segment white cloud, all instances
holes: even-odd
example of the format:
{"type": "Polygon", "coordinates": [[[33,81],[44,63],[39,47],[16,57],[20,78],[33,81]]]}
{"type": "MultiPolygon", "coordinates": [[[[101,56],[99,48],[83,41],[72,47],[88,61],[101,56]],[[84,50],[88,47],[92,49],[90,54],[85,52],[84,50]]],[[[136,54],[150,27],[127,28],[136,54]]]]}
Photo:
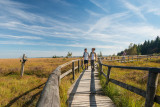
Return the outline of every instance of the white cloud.
{"type": "Polygon", "coordinates": [[[106,28],[108,28],[112,25],[110,24],[114,24],[114,23],[119,21],[120,20],[124,20],[125,18],[123,17],[128,15],[128,13],[126,12],[122,13],[120,13],[109,15],[102,17],[98,20],[97,21],[93,26],[92,24],[88,32],[86,33],[90,33],[94,31],[103,31],[108,29],[106,28]]]}
{"type": "MultiPolygon", "coordinates": [[[[100,8],[104,11],[108,13],[108,10],[101,5],[95,0],[90,0],[90,2],[91,2],[95,5],[100,8]]],[[[104,1],[103,0],[103,2],[104,2],[104,1]]]]}
{"type": "Polygon", "coordinates": [[[128,2],[126,1],[128,0],[122,0],[123,3],[126,7],[127,8],[133,12],[135,14],[141,18],[146,21],[146,19],[141,11],[142,11],[141,8],[134,5],[128,2]]]}
{"type": "Polygon", "coordinates": [[[100,14],[87,9],[85,9],[86,12],[93,16],[96,16],[97,17],[102,15],[100,14]]]}
{"type": "Polygon", "coordinates": [[[29,36],[18,36],[12,35],[0,34],[0,38],[4,38],[15,39],[27,39],[38,40],[43,39],[41,37],[29,36]]]}
{"type": "Polygon", "coordinates": [[[149,14],[150,13],[154,13],[156,15],[160,16],[160,8],[151,8],[153,9],[148,9],[149,14]]]}
{"type": "Polygon", "coordinates": [[[78,47],[85,48],[85,47],[89,48],[96,47],[94,48],[99,48],[104,49],[102,48],[107,49],[113,48],[112,49],[116,48],[116,46],[111,46],[107,45],[109,46],[101,45],[90,45],[90,46],[86,44],[78,44],[80,43],[72,44],[59,44],[55,43],[41,42],[37,43],[33,42],[19,41],[15,41],[11,40],[13,41],[0,41],[0,44],[4,44],[15,45],[37,45],[42,46],[40,45],[47,46],[51,46],[55,47],[55,46],[70,47],[78,47]]]}
{"type": "MultiPolygon", "coordinates": [[[[104,11],[105,11],[105,14],[99,14],[92,10],[85,9],[86,12],[93,16],[93,21],[88,19],[84,22],[71,22],[65,22],[52,18],[48,16],[44,16],[30,12],[26,11],[28,8],[32,8],[32,6],[9,0],[4,0],[6,1],[0,0],[0,28],[7,30],[16,31],[23,33],[28,33],[21,36],[21,35],[8,34],[4,35],[1,33],[0,38],[12,38],[12,41],[0,41],[0,44],[31,45],[40,46],[63,47],[73,47],[82,48],[86,47],[90,48],[94,47],[98,49],[102,49],[105,54],[112,54],[120,51],[125,48],[131,43],[140,43],[147,39],[153,38],[160,34],[160,28],[156,27],[153,25],[148,24],[143,12],[153,13],[158,15],[159,9],[158,7],[152,8],[149,6],[140,6],[134,5],[124,0],[123,3],[128,10],[123,11],[118,13],[110,14],[106,15],[106,12],[108,12],[107,8],[99,2],[94,0],[90,0],[91,2],[104,11]],[[141,18],[141,19],[146,20],[145,23],[139,23],[133,22],[129,19],[130,18],[130,12],[132,12],[141,18]],[[60,39],[59,43],[52,43],[45,41],[41,41],[45,37],[49,38],[49,41],[59,38],[64,39],[70,40],[64,43],[60,39]],[[37,42],[25,42],[29,39],[40,40],[37,42]],[[24,40],[22,41],[16,41],[15,39],[24,40]],[[26,21],[27,23],[23,22],[26,21]]],[[[69,16],[58,15],[63,19],[71,20],[69,16]]],[[[62,0],[57,0],[57,2],[65,2],[62,0]]]]}

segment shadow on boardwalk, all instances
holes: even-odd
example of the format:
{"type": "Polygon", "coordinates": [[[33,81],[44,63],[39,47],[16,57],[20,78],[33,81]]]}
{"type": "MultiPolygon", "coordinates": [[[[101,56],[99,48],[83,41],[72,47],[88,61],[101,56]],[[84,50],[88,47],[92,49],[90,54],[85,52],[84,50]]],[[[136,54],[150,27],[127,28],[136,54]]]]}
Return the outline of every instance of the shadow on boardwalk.
{"type": "Polygon", "coordinates": [[[109,97],[103,95],[102,89],[101,88],[100,81],[99,79],[97,70],[96,69],[93,73],[93,70],[92,72],[89,66],[89,69],[82,72],[82,73],[78,79],[75,83],[70,89],[68,93],[69,93],[69,100],[68,98],[69,107],[99,107],[99,106],[104,107],[115,107],[114,103],[112,101],[109,97]]]}

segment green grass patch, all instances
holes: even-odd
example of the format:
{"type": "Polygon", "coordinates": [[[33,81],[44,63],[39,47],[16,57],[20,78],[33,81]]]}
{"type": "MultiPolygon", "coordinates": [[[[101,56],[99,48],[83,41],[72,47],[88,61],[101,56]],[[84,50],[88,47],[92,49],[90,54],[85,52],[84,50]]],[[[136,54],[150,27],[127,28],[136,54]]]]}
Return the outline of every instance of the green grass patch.
{"type": "MultiPolygon", "coordinates": [[[[99,74],[100,82],[102,86],[102,89],[105,95],[109,96],[113,101],[116,105],[118,107],[144,107],[145,103],[145,98],[138,95],[121,87],[110,82],[107,86],[106,83],[106,78],[102,75],[99,74]]],[[[110,78],[114,79],[127,84],[141,89],[146,90],[147,85],[148,73],[147,71],[143,71],[135,70],[124,69],[112,68],[111,71],[110,78]]],[[[139,61],[127,63],[109,62],[102,62],[108,65],[126,66],[131,66],[148,67],[160,67],[159,59],[155,60],[147,61],[139,61]]],[[[159,95],[160,95],[160,83],[159,81],[156,94],[159,95]]],[[[103,67],[103,70],[106,74],[107,72],[107,67],[103,67]]],[[[155,102],[154,107],[160,107],[160,105],[156,103],[155,102]]],[[[160,82],[160,77],[159,80],[160,82]]]]}

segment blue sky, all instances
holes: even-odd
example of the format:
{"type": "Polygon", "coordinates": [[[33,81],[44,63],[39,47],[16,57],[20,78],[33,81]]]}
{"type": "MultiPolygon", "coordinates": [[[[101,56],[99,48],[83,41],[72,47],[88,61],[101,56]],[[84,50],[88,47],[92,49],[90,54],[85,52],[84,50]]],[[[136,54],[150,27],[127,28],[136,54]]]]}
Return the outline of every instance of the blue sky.
{"type": "Polygon", "coordinates": [[[154,2],[151,0],[87,0],[0,0],[0,58],[16,58],[20,57],[24,52],[29,57],[49,57],[55,55],[61,56],[61,55],[65,56],[69,50],[75,55],[82,55],[84,48],[88,48],[89,52],[93,46],[98,54],[101,50],[104,55],[115,54],[120,51],[128,47],[129,43],[142,43],[146,40],[150,40],[155,38],[156,36],[160,35],[160,5],[159,7],[160,1],[158,0],[154,0],[154,2]]]}

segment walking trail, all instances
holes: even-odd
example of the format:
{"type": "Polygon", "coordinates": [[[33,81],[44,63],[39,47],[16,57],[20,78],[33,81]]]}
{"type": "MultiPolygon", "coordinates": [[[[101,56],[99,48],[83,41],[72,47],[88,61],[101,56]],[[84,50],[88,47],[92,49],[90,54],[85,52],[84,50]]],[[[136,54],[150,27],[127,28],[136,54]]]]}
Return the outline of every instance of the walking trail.
{"type": "Polygon", "coordinates": [[[72,86],[68,92],[69,97],[68,101],[69,105],[69,107],[116,107],[110,98],[104,95],[101,88],[102,88],[100,84],[100,81],[98,75],[97,69],[95,69],[94,73],[92,70],[91,72],[91,68],[90,66],[88,70],[84,70],[81,74],[77,80],[72,86]]]}

